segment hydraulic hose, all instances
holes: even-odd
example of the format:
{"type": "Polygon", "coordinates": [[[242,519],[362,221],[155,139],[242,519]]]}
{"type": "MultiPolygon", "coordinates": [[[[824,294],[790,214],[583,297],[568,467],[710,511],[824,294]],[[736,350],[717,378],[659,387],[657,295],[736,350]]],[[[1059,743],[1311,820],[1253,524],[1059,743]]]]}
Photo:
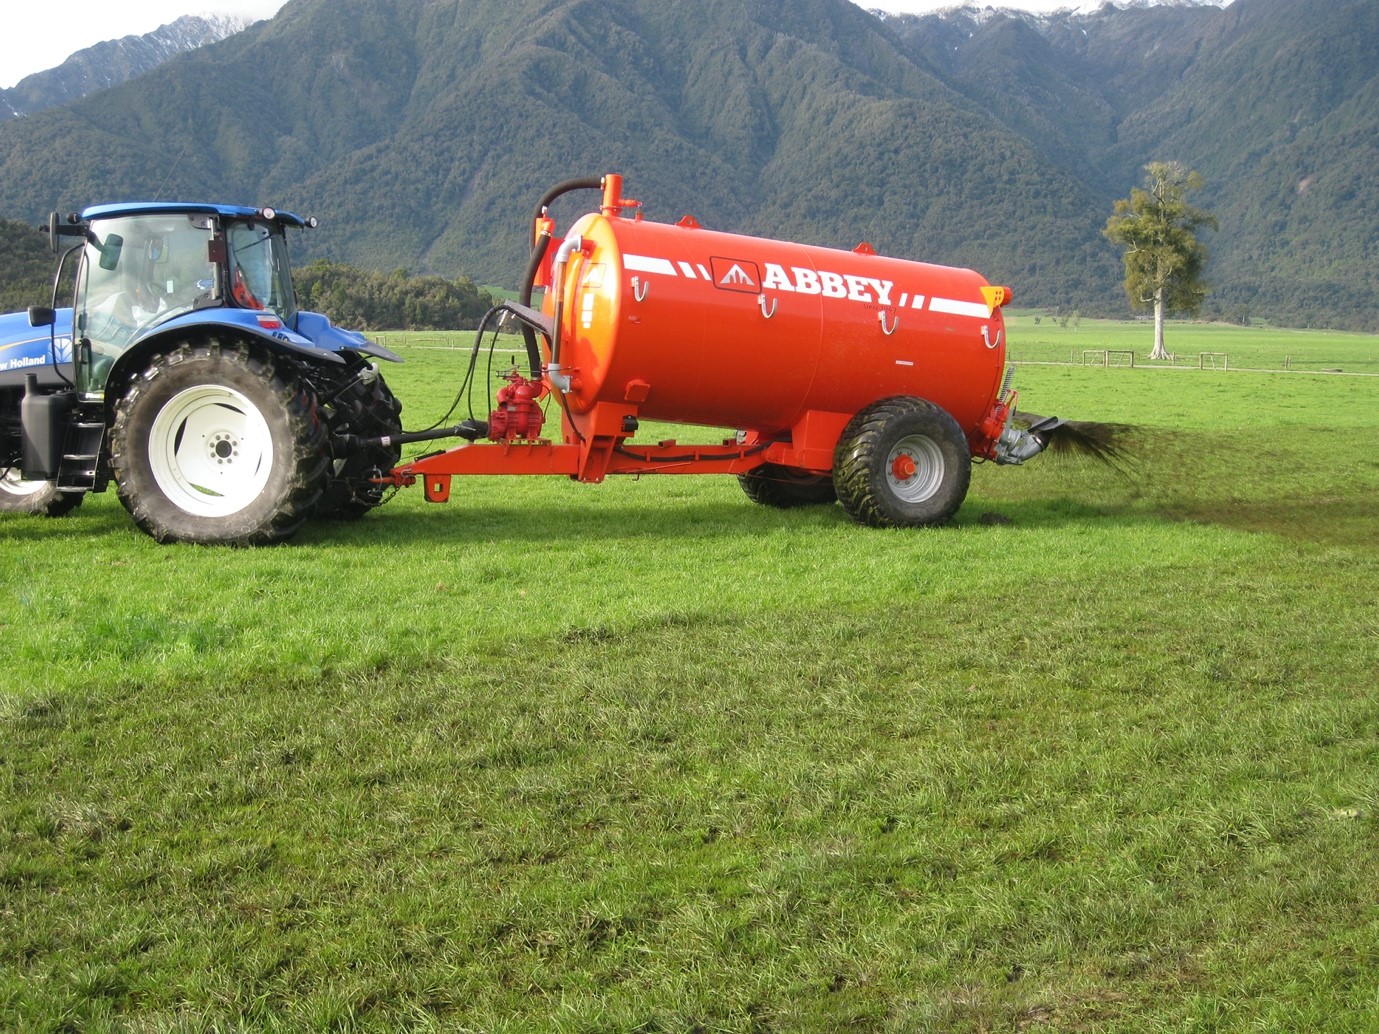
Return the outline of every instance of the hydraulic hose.
{"type": "Polygon", "coordinates": [[[533,223],[543,215],[545,211],[553,201],[564,194],[580,189],[603,189],[603,176],[572,179],[561,183],[549,189],[540,199],[532,216],[533,223]]]}
{"type": "MultiPolygon", "coordinates": [[[[538,235],[532,252],[528,267],[524,275],[520,299],[521,304],[530,309],[531,304],[534,280],[550,244],[551,235],[545,231],[538,235]]],[[[527,352],[532,380],[539,380],[541,376],[541,358],[534,329],[524,321],[521,326],[527,352]]]]}
{"type": "MultiPolygon", "coordinates": [[[[531,307],[535,279],[550,244],[550,234],[540,233],[532,242],[532,255],[523,278],[519,302],[526,307],[531,307]]],[[[603,177],[584,177],[565,181],[547,190],[538,202],[532,218],[533,227],[543,215],[551,203],[563,194],[582,189],[602,189],[603,177]]],[[[523,322],[522,330],[533,381],[541,378],[541,359],[534,329],[523,322]]]]}

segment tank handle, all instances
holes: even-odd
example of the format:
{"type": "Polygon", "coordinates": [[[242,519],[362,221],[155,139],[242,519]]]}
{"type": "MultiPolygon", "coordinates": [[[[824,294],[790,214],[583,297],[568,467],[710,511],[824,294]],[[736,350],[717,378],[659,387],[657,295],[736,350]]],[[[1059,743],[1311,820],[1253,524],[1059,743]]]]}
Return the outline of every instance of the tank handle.
{"type": "Polygon", "coordinates": [[[639,303],[644,301],[649,291],[650,282],[634,275],[631,279],[631,283],[634,300],[639,303]]]}
{"type": "Polygon", "coordinates": [[[884,334],[888,336],[893,335],[898,328],[900,322],[898,314],[895,317],[893,324],[887,327],[887,313],[884,309],[878,312],[880,324],[884,334]]]}
{"type": "Polygon", "coordinates": [[[775,315],[778,305],[778,299],[772,299],[769,312],[767,308],[767,297],[765,293],[761,293],[758,297],[759,306],[763,315],[766,319],[770,319],[775,315]]]}

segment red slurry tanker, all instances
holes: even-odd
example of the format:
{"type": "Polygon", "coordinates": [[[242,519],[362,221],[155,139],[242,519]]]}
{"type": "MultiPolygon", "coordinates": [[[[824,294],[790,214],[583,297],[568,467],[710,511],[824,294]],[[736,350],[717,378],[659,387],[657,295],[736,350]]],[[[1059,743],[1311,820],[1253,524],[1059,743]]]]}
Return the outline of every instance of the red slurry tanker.
{"type": "Polygon", "coordinates": [[[644,220],[639,203],[623,196],[620,175],[560,183],[538,202],[522,294],[486,315],[474,348],[494,321],[517,321],[524,336],[529,370],[509,374],[488,420],[407,433],[375,360],[400,361],[386,349],[297,306],[287,266],[285,231],[316,224],[273,209],[178,203],[107,204],[48,224],[51,242],[75,277],[73,304],[0,317],[0,510],[60,515],[112,482],[138,526],[160,540],[248,545],[282,541],[312,516],[357,517],[381,502],[388,488],[422,483],[427,500],[446,501],[454,477],[469,474],[558,474],[595,483],[612,474],[736,474],[751,500],[779,507],[838,501],[855,521],[876,526],[923,526],[948,521],[966,497],[973,459],[1021,464],[1053,442],[1084,444],[1087,437],[1056,418],[1016,425],[1002,312],[1011,292],[968,270],[883,257],[866,244],[844,251],[709,231],[688,216],[672,225],[644,220]],[[643,419],[734,429],[729,439],[705,444],[635,440],[643,419]],[[601,204],[559,236],[547,207],[564,193],[601,190],[601,204]],[[398,465],[402,444],[450,437],[466,443],[398,465]]]}
{"type": "MultiPolygon", "coordinates": [[[[672,225],[643,220],[639,203],[623,197],[620,175],[563,183],[540,200],[534,222],[534,246],[521,301],[498,307],[523,323],[532,375],[512,374],[487,425],[473,421],[434,434],[494,442],[465,445],[402,465],[390,475],[394,485],[423,484],[428,500],[446,501],[455,475],[556,473],[595,483],[610,474],[735,473],[751,499],[777,507],[838,500],[857,522],[879,526],[927,526],[947,521],[965,499],[973,458],[1017,464],[1041,452],[1061,422],[1047,419],[1026,430],[1014,427],[1002,309],[1012,294],[969,270],[883,257],[866,244],[844,251],[709,231],[689,216],[672,225]],[[732,440],[713,444],[634,442],[642,419],[738,429],[732,440]],[[557,196],[583,187],[602,190],[602,204],[558,237],[546,208],[557,196]],[[541,438],[547,399],[561,418],[561,442],[541,438]],[[539,312],[529,304],[536,287],[546,287],[539,312]]],[[[404,442],[433,436],[403,435],[404,442]]]]}

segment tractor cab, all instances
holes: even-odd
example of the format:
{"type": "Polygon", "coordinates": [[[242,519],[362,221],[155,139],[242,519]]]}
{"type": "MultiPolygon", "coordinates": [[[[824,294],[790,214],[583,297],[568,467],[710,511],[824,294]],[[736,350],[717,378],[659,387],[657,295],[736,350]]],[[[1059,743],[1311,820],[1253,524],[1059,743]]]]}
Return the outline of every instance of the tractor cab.
{"type": "Polygon", "coordinates": [[[201,204],[136,203],[92,207],[64,225],[49,221],[55,244],[59,235],[83,237],[73,307],[73,340],[78,343],[76,358],[77,390],[85,397],[101,396],[111,367],[121,355],[181,317],[207,309],[240,309],[255,313],[259,323],[296,328],[297,304],[291,281],[284,227],[311,225],[297,216],[272,210],[201,204]]]}

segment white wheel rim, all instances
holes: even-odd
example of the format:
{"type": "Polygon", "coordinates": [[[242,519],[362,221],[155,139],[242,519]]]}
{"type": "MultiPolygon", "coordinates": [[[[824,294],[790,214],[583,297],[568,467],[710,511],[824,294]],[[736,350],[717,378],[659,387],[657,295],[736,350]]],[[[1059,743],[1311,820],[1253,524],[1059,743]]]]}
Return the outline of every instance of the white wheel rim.
{"type": "Polygon", "coordinates": [[[225,386],[207,385],[186,389],[167,401],[153,422],[149,442],[150,469],[158,485],[169,500],[188,513],[209,517],[223,517],[239,512],[260,496],[272,472],[273,444],[269,428],[258,408],[239,392],[225,386]]]}
{"type": "Polygon", "coordinates": [[[0,482],[0,490],[8,495],[16,497],[27,497],[42,491],[50,482],[42,480],[24,480],[16,466],[5,471],[4,475],[0,482]]]}
{"type": "Polygon", "coordinates": [[[887,456],[886,475],[888,487],[899,499],[907,503],[918,503],[933,497],[942,486],[945,468],[942,452],[935,441],[923,435],[912,435],[898,441],[887,456]]]}

